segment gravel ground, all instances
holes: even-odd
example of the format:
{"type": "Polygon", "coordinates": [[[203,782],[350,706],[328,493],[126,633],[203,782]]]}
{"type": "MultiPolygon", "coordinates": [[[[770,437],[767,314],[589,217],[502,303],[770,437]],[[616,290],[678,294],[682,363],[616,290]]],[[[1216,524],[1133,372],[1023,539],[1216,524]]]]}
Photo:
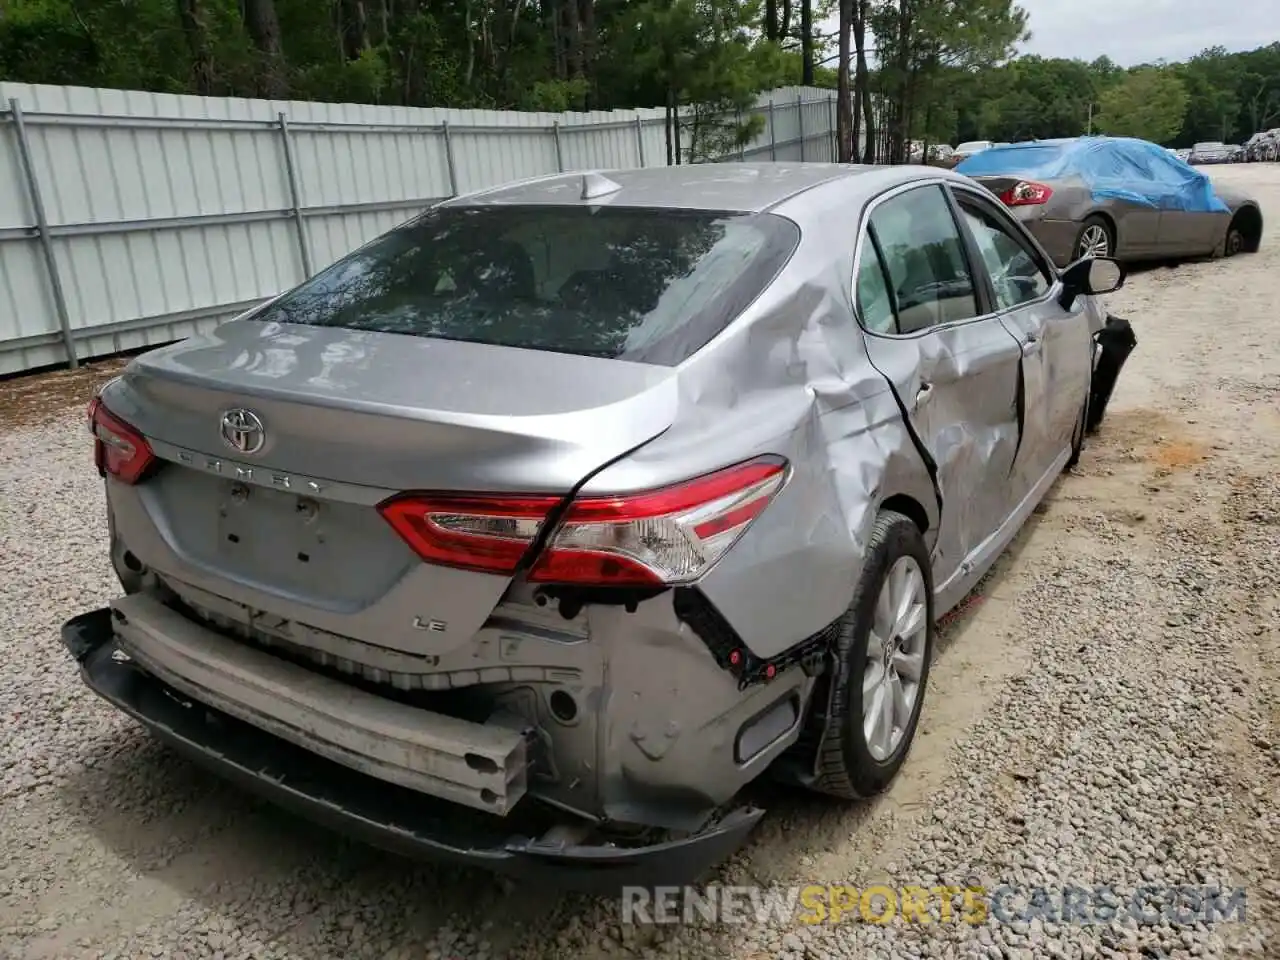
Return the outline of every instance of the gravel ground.
{"type": "Polygon", "coordinates": [[[511,886],[482,874],[404,863],[294,820],[173,757],[83,689],[55,637],[65,616],[109,599],[116,589],[105,558],[102,495],[90,465],[80,406],[101,369],[0,383],[0,569],[6,586],[0,631],[11,652],[0,666],[0,957],[523,958],[662,957],[802,960],[833,957],[1280,957],[1280,598],[1280,360],[1273,331],[1280,294],[1280,165],[1248,165],[1213,173],[1256,191],[1273,223],[1258,256],[1136,272],[1110,309],[1133,320],[1140,339],[1102,430],[977,593],[978,600],[945,629],[919,741],[904,774],[885,798],[851,808],[784,793],[753,844],[721,873],[723,883],[1093,885],[1126,891],[1144,883],[1246,886],[1246,918],[1216,925],[1020,923],[809,926],[780,918],[754,925],[622,926],[615,903],[511,886]]]}

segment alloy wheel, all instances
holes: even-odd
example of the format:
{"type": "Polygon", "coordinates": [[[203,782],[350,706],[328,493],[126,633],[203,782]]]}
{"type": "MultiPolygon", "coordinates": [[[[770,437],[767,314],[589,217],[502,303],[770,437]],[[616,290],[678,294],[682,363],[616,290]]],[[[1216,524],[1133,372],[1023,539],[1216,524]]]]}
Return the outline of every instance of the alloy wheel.
{"type": "Polygon", "coordinates": [[[1095,223],[1086,227],[1081,236],[1079,243],[1079,257],[1106,257],[1109,253],[1110,241],[1105,227],[1095,223]]]}
{"type": "Polygon", "coordinates": [[[894,563],[884,581],[877,599],[872,627],[868,637],[862,692],[863,734],[871,756],[878,761],[884,762],[898,749],[909,726],[919,698],[928,630],[925,580],[915,557],[903,556],[894,563]]]}

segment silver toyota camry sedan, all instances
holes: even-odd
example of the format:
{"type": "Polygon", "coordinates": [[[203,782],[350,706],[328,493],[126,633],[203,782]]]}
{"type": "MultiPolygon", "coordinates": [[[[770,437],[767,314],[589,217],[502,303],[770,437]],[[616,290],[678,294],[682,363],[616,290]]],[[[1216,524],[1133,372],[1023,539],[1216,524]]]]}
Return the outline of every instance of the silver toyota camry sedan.
{"type": "Polygon", "coordinates": [[[882,792],[905,762],[924,705],[936,621],[974,586],[1079,450],[1135,340],[1093,297],[1124,282],[1111,259],[1082,260],[1061,271],[995,197],[969,178],[933,168],[729,164],[556,175],[501,187],[440,203],[289,291],[206,334],[139,356],[93,400],[88,419],[108,505],[110,552],[123,595],[66,622],[61,635],[89,687],[173,746],[295,810],[389,848],[589,886],[694,878],[740,846],[764,813],[748,785],[766,773],[845,799],[882,792]]]}

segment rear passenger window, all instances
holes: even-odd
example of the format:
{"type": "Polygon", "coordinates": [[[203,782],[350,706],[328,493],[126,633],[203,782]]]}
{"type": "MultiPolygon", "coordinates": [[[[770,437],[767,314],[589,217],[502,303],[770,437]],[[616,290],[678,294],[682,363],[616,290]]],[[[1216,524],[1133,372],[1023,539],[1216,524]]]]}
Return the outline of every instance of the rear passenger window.
{"type": "MultiPolygon", "coordinates": [[[[961,236],[941,187],[932,185],[910,190],[879,205],[871,214],[870,225],[877,238],[897,309],[897,333],[908,334],[938,324],[965,320],[980,315],[974,283],[966,262],[961,236]]],[[[868,260],[872,245],[864,239],[863,261],[868,260]]]]}
{"type": "Polygon", "coordinates": [[[874,246],[868,239],[864,244],[858,269],[856,296],[859,315],[865,328],[873,333],[897,333],[897,327],[893,304],[882,266],[874,246]]]}

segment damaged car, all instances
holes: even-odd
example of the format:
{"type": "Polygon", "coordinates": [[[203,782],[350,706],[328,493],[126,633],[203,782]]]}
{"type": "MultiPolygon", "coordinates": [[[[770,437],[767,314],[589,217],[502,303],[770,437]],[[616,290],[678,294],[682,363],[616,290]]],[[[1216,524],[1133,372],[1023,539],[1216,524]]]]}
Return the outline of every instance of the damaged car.
{"type": "Polygon", "coordinates": [[[569,888],[692,880],[737,850],[765,812],[750,785],[765,775],[849,801],[883,792],[905,762],[924,707],[937,620],[973,589],[1096,427],[1134,336],[1094,298],[1123,284],[1123,268],[1103,257],[1058,268],[995,196],[965,177],[933,168],[799,164],[710,164],[548,176],[451,199],[377,238],[295,288],[204,334],[140,355],[90,403],[93,457],[105,484],[110,554],[122,595],[67,621],[61,635],[89,687],[171,746],[285,806],[391,850],[550,879],[569,888]]]}
{"type": "Polygon", "coordinates": [[[1057,264],[1064,266],[1084,256],[1108,256],[1131,262],[1190,257],[1218,257],[1258,252],[1263,234],[1263,217],[1257,199],[1241,191],[1212,181],[1208,176],[1151,142],[1130,138],[1093,136],[1028,142],[993,148],[966,160],[955,169],[988,187],[1038,239],[1057,264]]]}

